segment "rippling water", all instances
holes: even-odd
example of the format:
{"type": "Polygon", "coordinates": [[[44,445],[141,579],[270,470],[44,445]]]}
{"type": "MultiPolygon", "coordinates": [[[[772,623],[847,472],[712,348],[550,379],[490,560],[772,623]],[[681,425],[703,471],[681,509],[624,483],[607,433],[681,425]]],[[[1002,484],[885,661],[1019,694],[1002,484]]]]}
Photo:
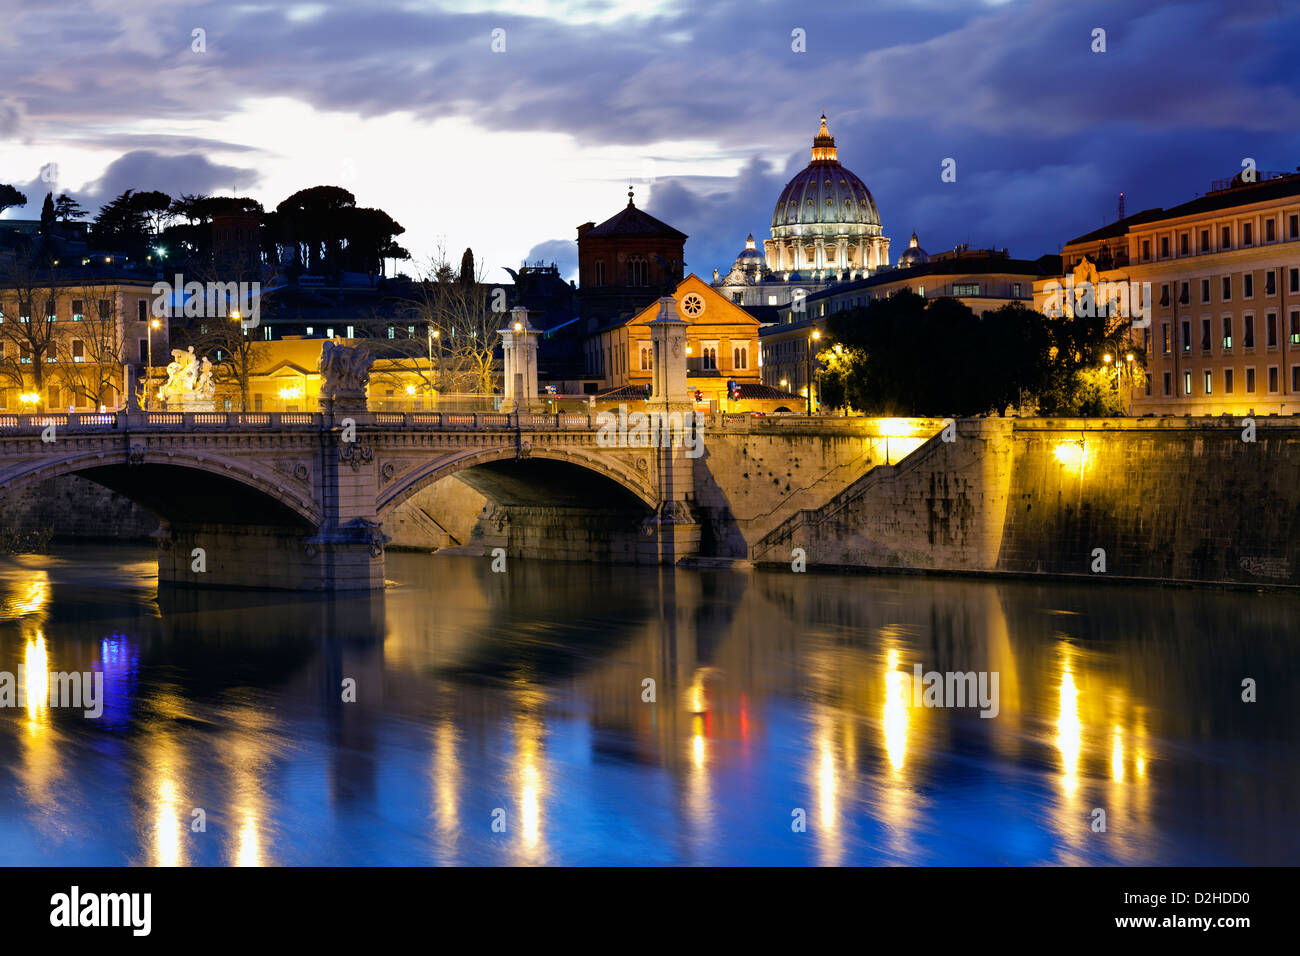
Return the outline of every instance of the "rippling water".
{"type": "Polygon", "coordinates": [[[1294,695],[1296,598],[1286,595],[920,578],[673,570],[515,562],[501,575],[479,558],[389,554],[390,588],[380,596],[336,598],[249,592],[157,592],[151,551],[77,547],[49,557],[0,557],[0,670],[35,688],[49,671],[103,671],[106,703],[99,720],[36,700],[0,709],[0,862],[11,864],[1136,864],[1296,863],[1300,858],[1300,756],[1294,695]],[[919,706],[896,675],[922,670],[998,673],[998,712],[919,706]],[[1241,702],[1242,679],[1259,681],[1259,703],[1241,702]],[[345,679],[355,680],[357,702],[341,701],[345,679]],[[1106,811],[1106,832],[1094,832],[1095,809],[1106,811]],[[643,701],[645,678],[654,679],[654,703],[643,701]]]}

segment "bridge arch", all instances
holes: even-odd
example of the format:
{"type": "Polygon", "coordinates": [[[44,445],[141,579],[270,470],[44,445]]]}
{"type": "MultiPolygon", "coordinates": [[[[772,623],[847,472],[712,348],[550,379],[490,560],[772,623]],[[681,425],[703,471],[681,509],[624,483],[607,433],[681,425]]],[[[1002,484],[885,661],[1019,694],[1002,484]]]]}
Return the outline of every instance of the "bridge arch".
{"type": "Polygon", "coordinates": [[[147,449],[142,457],[130,461],[124,452],[87,451],[66,456],[31,460],[0,473],[0,496],[43,481],[67,475],[81,476],[113,491],[168,521],[194,521],[199,514],[216,523],[270,524],[316,528],[322,521],[321,510],[307,487],[296,491],[297,481],[242,459],[170,448],[165,452],[147,449]]]}
{"type": "MultiPolygon", "coordinates": [[[[486,473],[496,465],[520,464],[522,476],[528,475],[528,463],[543,463],[569,470],[575,477],[592,476],[602,480],[605,487],[611,487],[624,499],[623,504],[642,507],[650,513],[658,507],[659,495],[647,477],[618,461],[602,456],[551,448],[533,448],[521,457],[512,445],[493,448],[478,448],[443,456],[418,466],[399,476],[391,487],[381,490],[377,499],[377,511],[381,520],[404,502],[422,490],[442,479],[459,474],[470,484],[490,498],[495,496],[483,487],[484,480],[473,481],[465,474],[476,469],[486,473]]],[[[541,505],[554,504],[543,496],[533,502],[515,502],[541,505]]]]}

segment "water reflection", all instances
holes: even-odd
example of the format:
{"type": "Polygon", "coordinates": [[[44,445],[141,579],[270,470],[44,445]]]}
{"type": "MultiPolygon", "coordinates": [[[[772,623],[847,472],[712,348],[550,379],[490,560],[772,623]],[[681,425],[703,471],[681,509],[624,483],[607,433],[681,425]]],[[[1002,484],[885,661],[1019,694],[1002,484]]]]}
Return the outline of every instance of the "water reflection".
{"type": "Polygon", "coordinates": [[[1300,793],[1296,714],[1279,694],[1247,707],[1221,688],[1244,674],[1289,674],[1292,597],[917,579],[826,577],[516,563],[507,582],[474,559],[390,554],[390,591],[362,597],[156,591],[139,552],[82,548],[33,567],[32,558],[0,559],[0,652],[29,692],[24,705],[0,712],[0,752],[13,772],[0,797],[4,862],[178,865],[586,863],[1256,863],[1293,861],[1299,842],[1291,809],[1300,793]],[[999,673],[999,714],[926,705],[912,679],[915,670],[999,673]],[[100,721],[48,703],[49,672],[56,669],[103,670],[107,697],[100,721]],[[1226,814],[1239,822],[1230,840],[1214,836],[1226,814]],[[1107,831],[1092,830],[1095,809],[1106,810],[1107,831]],[[797,809],[806,808],[806,832],[790,825],[797,809]],[[356,701],[342,701],[345,680],[357,687],[356,701]],[[505,832],[492,828],[496,810],[505,811],[505,832]]]}

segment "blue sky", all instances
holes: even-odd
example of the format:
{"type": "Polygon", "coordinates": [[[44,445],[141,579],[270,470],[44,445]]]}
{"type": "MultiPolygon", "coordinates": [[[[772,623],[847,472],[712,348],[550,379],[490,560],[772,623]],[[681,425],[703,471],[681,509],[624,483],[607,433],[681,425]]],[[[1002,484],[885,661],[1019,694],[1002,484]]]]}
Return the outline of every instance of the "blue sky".
{"type": "Polygon", "coordinates": [[[0,0],[0,179],[25,191],[32,204],[7,216],[35,216],[46,190],[69,191],[91,209],[127,187],[254,196],[271,207],[297,189],[329,182],[352,189],[361,204],[383,207],[408,229],[401,242],[422,262],[443,242],[455,261],[467,244],[494,270],[543,255],[572,270],[577,224],[615,214],[633,183],[639,204],[688,234],[687,267],[703,276],[728,267],[748,232],[765,239],[779,189],[806,163],[818,116],[825,110],[843,162],[871,188],[897,256],[914,228],[930,252],[965,242],[1032,258],[1115,218],[1117,193],[1126,192],[1129,212],[1190,199],[1252,158],[1261,170],[1293,170],[1300,162],[1300,74],[1291,45],[1300,35],[1300,5],[1250,0],[1229,3],[936,0],[821,2],[455,2],[176,3],[171,0],[72,0],[58,4],[0,0]],[[956,159],[956,183],[939,178],[944,158],[956,159]],[[1105,30],[1106,52],[1091,51],[1097,28],[1105,30]],[[805,52],[794,51],[796,30],[803,31],[805,52]]]}

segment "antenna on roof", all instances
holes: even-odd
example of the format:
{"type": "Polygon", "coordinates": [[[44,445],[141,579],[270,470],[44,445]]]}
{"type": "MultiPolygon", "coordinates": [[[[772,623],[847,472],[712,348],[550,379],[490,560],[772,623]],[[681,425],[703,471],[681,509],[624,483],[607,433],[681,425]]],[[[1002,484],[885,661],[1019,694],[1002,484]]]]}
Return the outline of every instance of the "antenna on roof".
{"type": "Polygon", "coordinates": [[[1126,214],[1125,209],[1125,193],[1121,191],[1118,197],[1118,220],[1122,221],[1124,219],[1126,214]]]}

